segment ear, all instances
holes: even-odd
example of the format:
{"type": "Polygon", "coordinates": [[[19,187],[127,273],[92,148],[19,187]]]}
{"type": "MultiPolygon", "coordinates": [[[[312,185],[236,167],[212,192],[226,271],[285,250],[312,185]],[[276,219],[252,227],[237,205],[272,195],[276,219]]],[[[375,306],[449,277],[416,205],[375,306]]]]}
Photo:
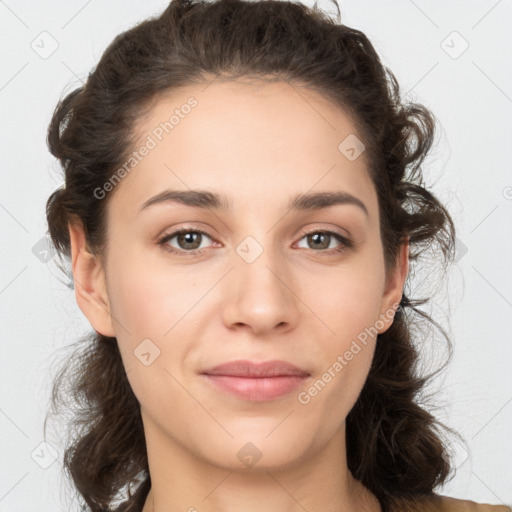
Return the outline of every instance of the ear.
{"type": "Polygon", "coordinates": [[[99,257],[88,250],[84,230],[81,221],[76,221],[68,224],[70,238],[72,271],[74,280],[75,296],[79,307],[94,329],[99,333],[109,337],[116,337],[110,313],[110,305],[106,287],[104,268],[99,257]]]}
{"type": "Polygon", "coordinates": [[[388,276],[382,300],[381,313],[377,325],[382,328],[378,329],[379,334],[385,332],[392,324],[394,319],[394,315],[402,298],[404,285],[409,269],[409,236],[402,244],[400,249],[399,258],[395,267],[388,276]]]}

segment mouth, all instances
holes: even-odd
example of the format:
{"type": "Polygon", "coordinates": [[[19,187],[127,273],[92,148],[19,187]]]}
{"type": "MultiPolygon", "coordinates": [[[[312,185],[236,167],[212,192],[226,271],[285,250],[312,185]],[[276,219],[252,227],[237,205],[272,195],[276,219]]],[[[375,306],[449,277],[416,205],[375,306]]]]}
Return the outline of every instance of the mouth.
{"type": "Polygon", "coordinates": [[[235,396],[241,399],[259,402],[273,400],[289,394],[304,384],[305,380],[310,376],[309,372],[284,361],[270,361],[262,363],[256,363],[244,360],[239,360],[222,364],[201,373],[215,388],[235,396]]]}

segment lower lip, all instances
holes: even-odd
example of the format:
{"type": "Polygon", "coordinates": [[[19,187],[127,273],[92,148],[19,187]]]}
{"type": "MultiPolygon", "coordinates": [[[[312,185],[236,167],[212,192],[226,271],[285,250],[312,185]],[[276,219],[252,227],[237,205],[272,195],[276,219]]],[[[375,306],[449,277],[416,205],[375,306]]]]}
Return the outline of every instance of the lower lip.
{"type": "Polygon", "coordinates": [[[216,375],[204,375],[211,382],[220,389],[228,392],[240,398],[253,401],[267,401],[279,398],[290,393],[300,387],[304,382],[307,377],[291,376],[283,376],[263,378],[248,378],[232,376],[216,375]]]}

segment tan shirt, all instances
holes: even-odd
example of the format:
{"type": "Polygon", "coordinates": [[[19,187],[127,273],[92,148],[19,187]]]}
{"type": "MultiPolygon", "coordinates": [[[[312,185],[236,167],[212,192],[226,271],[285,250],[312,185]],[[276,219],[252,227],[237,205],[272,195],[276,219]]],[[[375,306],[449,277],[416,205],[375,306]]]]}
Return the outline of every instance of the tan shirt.
{"type": "Polygon", "coordinates": [[[446,496],[441,496],[437,495],[434,499],[426,501],[404,504],[395,508],[393,512],[512,512],[512,507],[505,505],[495,505],[473,502],[475,501],[458,499],[446,496]]]}

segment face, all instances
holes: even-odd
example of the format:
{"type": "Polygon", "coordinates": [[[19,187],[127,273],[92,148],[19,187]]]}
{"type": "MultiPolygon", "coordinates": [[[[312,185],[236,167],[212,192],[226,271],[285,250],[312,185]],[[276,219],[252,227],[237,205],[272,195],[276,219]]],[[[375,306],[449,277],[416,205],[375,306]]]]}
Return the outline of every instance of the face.
{"type": "MultiPolygon", "coordinates": [[[[388,329],[401,296],[407,261],[389,275],[385,273],[377,197],[364,151],[356,158],[339,148],[341,142],[359,135],[347,116],[314,92],[292,87],[285,82],[254,84],[215,81],[208,85],[186,87],[158,100],[137,126],[136,160],[128,166],[108,198],[108,248],[102,267],[92,274],[87,296],[77,289],[78,304],[98,331],[117,339],[130,384],[141,405],[148,448],[163,454],[185,452],[216,466],[241,469],[247,453],[259,459],[258,467],[283,467],[306,458],[344,436],[344,420],[357,399],[368,374],[375,347],[376,334],[388,329]],[[288,362],[303,371],[306,377],[243,378],[207,376],[201,373],[233,360],[288,362]],[[161,193],[194,190],[211,193],[197,203],[198,195],[180,200],[165,198],[161,193]],[[321,199],[291,203],[297,196],[322,193],[337,194],[346,200],[328,201],[321,199]],[[217,194],[220,205],[205,201],[217,194]]],[[[77,235],[73,234],[73,264],[78,276],[80,261],[77,235]]]]}

